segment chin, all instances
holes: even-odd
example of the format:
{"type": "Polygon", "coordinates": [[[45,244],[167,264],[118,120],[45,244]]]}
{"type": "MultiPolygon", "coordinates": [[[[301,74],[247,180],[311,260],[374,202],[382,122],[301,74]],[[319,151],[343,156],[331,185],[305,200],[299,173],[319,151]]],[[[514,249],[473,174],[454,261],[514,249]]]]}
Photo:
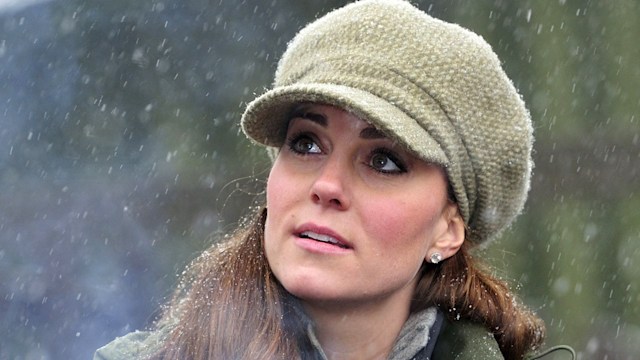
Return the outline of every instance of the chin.
{"type": "Polygon", "coordinates": [[[312,278],[301,276],[297,276],[293,278],[289,277],[285,277],[281,279],[277,277],[284,289],[292,295],[298,298],[304,302],[309,301],[315,302],[316,301],[334,301],[340,298],[339,294],[336,293],[335,289],[328,288],[325,284],[319,284],[312,278]]]}

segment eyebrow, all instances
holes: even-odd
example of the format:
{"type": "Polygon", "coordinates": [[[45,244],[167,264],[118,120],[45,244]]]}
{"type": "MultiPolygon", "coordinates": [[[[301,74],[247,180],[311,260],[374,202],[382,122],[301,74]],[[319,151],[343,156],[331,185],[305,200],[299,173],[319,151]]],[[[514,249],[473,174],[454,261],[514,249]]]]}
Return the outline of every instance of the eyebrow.
{"type": "MultiPolygon", "coordinates": [[[[328,121],[326,116],[322,114],[318,113],[311,112],[304,109],[300,109],[293,112],[292,118],[300,118],[308,120],[317,124],[325,128],[328,127],[328,121]]],[[[378,139],[387,137],[383,132],[372,126],[369,126],[361,130],[359,137],[363,139],[378,139]]]]}
{"type": "Polygon", "coordinates": [[[360,133],[360,138],[365,139],[376,139],[385,138],[387,137],[384,133],[372,126],[363,129],[360,133]]]}
{"type": "Polygon", "coordinates": [[[328,121],[326,117],[324,115],[317,113],[307,111],[304,109],[300,109],[295,111],[294,111],[291,117],[292,118],[300,118],[309,120],[321,126],[326,128],[328,125],[328,121]]]}

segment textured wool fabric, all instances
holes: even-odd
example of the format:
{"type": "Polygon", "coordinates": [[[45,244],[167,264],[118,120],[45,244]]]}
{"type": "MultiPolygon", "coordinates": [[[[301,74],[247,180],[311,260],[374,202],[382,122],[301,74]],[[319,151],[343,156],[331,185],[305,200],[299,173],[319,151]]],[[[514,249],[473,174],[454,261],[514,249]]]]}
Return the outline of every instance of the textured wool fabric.
{"type": "Polygon", "coordinates": [[[292,109],[299,103],[310,102],[334,105],[349,111],[378,128],[424,160],[439,164],[445,168],[457,202],[468,229],[468,240],[476,244],[486,243],[507,226],[522,209],[529,189],[531,169],[532,126],[529,114],[520,96],[502,69],[499,61],[489,45],[479,36],[457,25],[444,22],[430,16],[403,0],[365,0],[353,3],[331,12],[302,29],[291,42],[278,65],[273,88],[257,98],[248,105],[241,122],[244,132],[253,140],[268,147],[278,148],[283,144],[292,109]]]}

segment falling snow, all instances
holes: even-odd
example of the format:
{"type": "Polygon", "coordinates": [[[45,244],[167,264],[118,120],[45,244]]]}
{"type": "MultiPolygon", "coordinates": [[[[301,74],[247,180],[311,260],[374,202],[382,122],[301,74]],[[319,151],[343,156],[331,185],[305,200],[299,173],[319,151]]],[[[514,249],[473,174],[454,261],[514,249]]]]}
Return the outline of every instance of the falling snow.
{"type": "MultiPolygon", "coordinates": [[[[316,1],[302,6],[295,0],[177,1],[77,0],[0,0],[0,185],[0,311],[0,359],[87,359],[96,348],[122,334],[149,326],[187,263],[219,236],[224,236],[262,195],[269,162],[266,155],[243,138],[237,123],[246,103],[270,85],[276,61],[295,32],[304,24],[344,1],[316,1]]],[[[547,323],[549,344],[570,343],[583,358],[635,359],[640,352],[640,279],[640,135],[638,89],[640,83],[638,1],[601,2],[560,0],[544,2],[482,2],[412,1],[420,7],[445,20],[457,22],[481,34],[493,46],[531,111],[536,135],[534,172],[529,200],[519,221],[483,254],[547,323]]]]}

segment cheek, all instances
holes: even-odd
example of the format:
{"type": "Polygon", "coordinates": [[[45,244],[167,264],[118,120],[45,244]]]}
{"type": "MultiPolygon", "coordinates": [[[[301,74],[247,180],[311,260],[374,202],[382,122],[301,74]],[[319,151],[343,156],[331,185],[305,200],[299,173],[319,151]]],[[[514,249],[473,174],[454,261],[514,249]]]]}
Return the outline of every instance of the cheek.
{"type": "Polygon", "coordinates": [[[299,185],[300,181],[292,173],[287,171],[286,167],[276,161],[268,177],[266,188],[266,196],[267,218],[265,226],[265,231],[280,231],[280,225],[284,223],[287,217],[294,215],[292,211],[303,195],[304,189],[299,185]]]}
{"type": "Polygon", "coordinates": [[[376,234],[383,240],[383,244],[390,244],[396,241],[406,231],[407,219],[406,214],[403,210],[402,202],[394,201],[386,200],[373,202],[366,207],[365,226],[369,229],[369,233],[376,234]]]}
{"type": "Polygon", "coordinates": [[[423,201],[413,201],[391,200],[387,198],[367,206],[366,226],[369,230],[368,232],[375,235],[379,240],[380,246],[397,249],[404,248],[404,245],[416,249],[412,245],[421,247],[429,237],[430,229],[432,229],[436,211],[434,206],[431,206],[423,201]]]}
{"type": "Polygon", "coordinates": [[[276,210],[286,197],[288,193],[286,189],[290,187],[291,183],[291,177],[286,175],[283,170],[278,161],[276,161],[268,177],[266,189],[266,194],[267,208],[270,210],[276,210]]]}
{"type": "Polygon", "coordinates": [[[278,243],[276,240],[279,236],[280,228],[278,220],[282,219],[286,202],[283,198],[283,193],[282,189],[287,185],[284,182],[285,178],[278,176],[278,173],[272,170],[267,181],[266,192],[266,199],[267,215],[264,230],[264,248],[267,259],[271,268],[273,269],[275,264],[273,262],[275,258],[271,255],[275,252],[277,254],[278,243]]]}

